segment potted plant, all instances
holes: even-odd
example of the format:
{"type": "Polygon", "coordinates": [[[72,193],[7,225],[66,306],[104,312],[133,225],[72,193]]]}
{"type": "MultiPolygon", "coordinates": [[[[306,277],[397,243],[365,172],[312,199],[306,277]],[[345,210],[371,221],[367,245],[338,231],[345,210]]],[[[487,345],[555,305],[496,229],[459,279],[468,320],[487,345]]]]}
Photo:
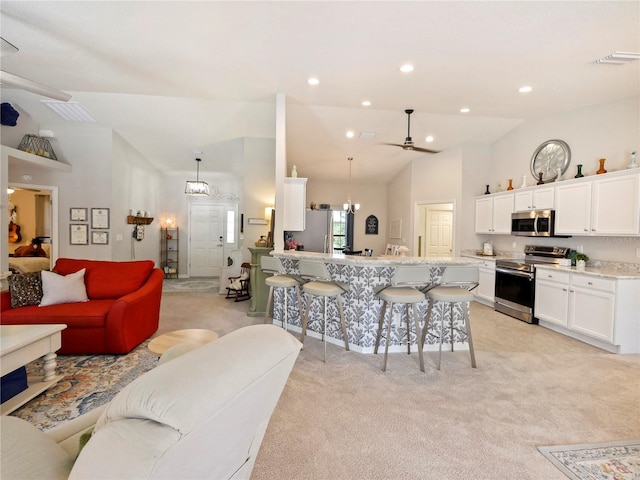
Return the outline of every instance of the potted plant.
{"type": "Polygon", "coordinates": [[[589,257],[586,254],[582,253],[576,253],[574,257],[574,258],[576,262],[576,266],[578,270],[584,270],[587,261],[589,261],[589,257]]]}

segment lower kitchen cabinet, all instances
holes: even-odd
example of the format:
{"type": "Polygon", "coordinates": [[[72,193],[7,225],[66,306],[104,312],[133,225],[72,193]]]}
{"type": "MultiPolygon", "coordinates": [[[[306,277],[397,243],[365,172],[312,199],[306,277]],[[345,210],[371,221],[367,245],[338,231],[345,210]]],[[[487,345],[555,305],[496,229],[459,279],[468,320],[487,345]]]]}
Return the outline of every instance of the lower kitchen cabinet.
{"type": "Polygon", "coordinates": [[[534,310],[536,318],[545,320],[554,324],[567,327],[568,323],[569,291],[570,273],[562,272],[550,271],[538,269],[536,276],[535,305],[534,310]]]}
{"type": "Polygon", "coordinates": [[[640,286],[640,279],[628,278],[604,278],[599,276],[542,267],[537,267],[536,284],[535,315],[540,325],[560,332],[577,339],[614,353],[640,353],[640,301],[637,296],[640,286]]]}
{"type": "Polygon", "coordinates": [[[479,266],[479,285],[474,291],[476,301],[487,305],[493,307],[495,298],[495,260],[483,260],[483,264],[479,266]]]}

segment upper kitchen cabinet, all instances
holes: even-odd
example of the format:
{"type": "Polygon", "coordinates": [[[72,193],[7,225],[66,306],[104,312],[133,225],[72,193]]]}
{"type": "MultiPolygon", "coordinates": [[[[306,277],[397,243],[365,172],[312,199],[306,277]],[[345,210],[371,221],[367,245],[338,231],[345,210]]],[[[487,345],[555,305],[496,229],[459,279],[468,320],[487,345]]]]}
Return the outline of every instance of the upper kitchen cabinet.
{"type": "Polygon", "coordinates": [[[286,231],[305,231],[306,189],[307,178],[288,178],[284,178],[284,195],[283,202],[284,206],[283,223],[283,229],[286,231]]]}
{"type": "Polygon", "coordinates": [[[542,188],[538,187],[521,191],[515,192],[514,197],[514,212],[533,210],[545,210],[554,208],[554,197],[555,187],[546,187],[542,188]]]}
{"type": "Polygon", "coordinates": [[[605,236],[620,235],[627,236],[640,234],[640,172],[619,171],[565,185],[557,185],[556,190],[556,233],[562,235],[582,235],[605,236]]]}
{"type": "Polygon", "coordinates": [[[513,213],[514,201],[514,196],[512,193],[487,196],[476,199],[475,233],[482,234],[511,234],[511,214],[513,213]]]}

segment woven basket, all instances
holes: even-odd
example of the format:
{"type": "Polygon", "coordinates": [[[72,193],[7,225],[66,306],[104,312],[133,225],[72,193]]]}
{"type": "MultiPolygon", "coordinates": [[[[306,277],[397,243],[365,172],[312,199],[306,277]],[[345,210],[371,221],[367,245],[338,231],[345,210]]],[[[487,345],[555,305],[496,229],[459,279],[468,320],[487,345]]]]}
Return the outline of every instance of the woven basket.
{"type": "Polygon", "coordinates": [[[34,135],[25,135],[19,145],[18,149],[25,152],[54,160],[58,160],[48,140],[44,138],[34,135]]]}

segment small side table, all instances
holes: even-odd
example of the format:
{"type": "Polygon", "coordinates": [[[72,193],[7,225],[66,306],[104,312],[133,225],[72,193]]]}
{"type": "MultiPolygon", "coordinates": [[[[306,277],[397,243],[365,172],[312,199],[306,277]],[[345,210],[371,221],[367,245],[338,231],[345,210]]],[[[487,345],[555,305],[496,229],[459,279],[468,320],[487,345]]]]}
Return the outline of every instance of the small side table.
{"type": "Polygon", "coordinates": [[[205,329],[184,329],[170,332],[159,336],[151,340],[147,348],[152,352],[161,355],[169,348],[175,345],[183,343],[188,343],[198,345],[203,345],[219,339],[219,335],[213,331],[205,329]]]}

